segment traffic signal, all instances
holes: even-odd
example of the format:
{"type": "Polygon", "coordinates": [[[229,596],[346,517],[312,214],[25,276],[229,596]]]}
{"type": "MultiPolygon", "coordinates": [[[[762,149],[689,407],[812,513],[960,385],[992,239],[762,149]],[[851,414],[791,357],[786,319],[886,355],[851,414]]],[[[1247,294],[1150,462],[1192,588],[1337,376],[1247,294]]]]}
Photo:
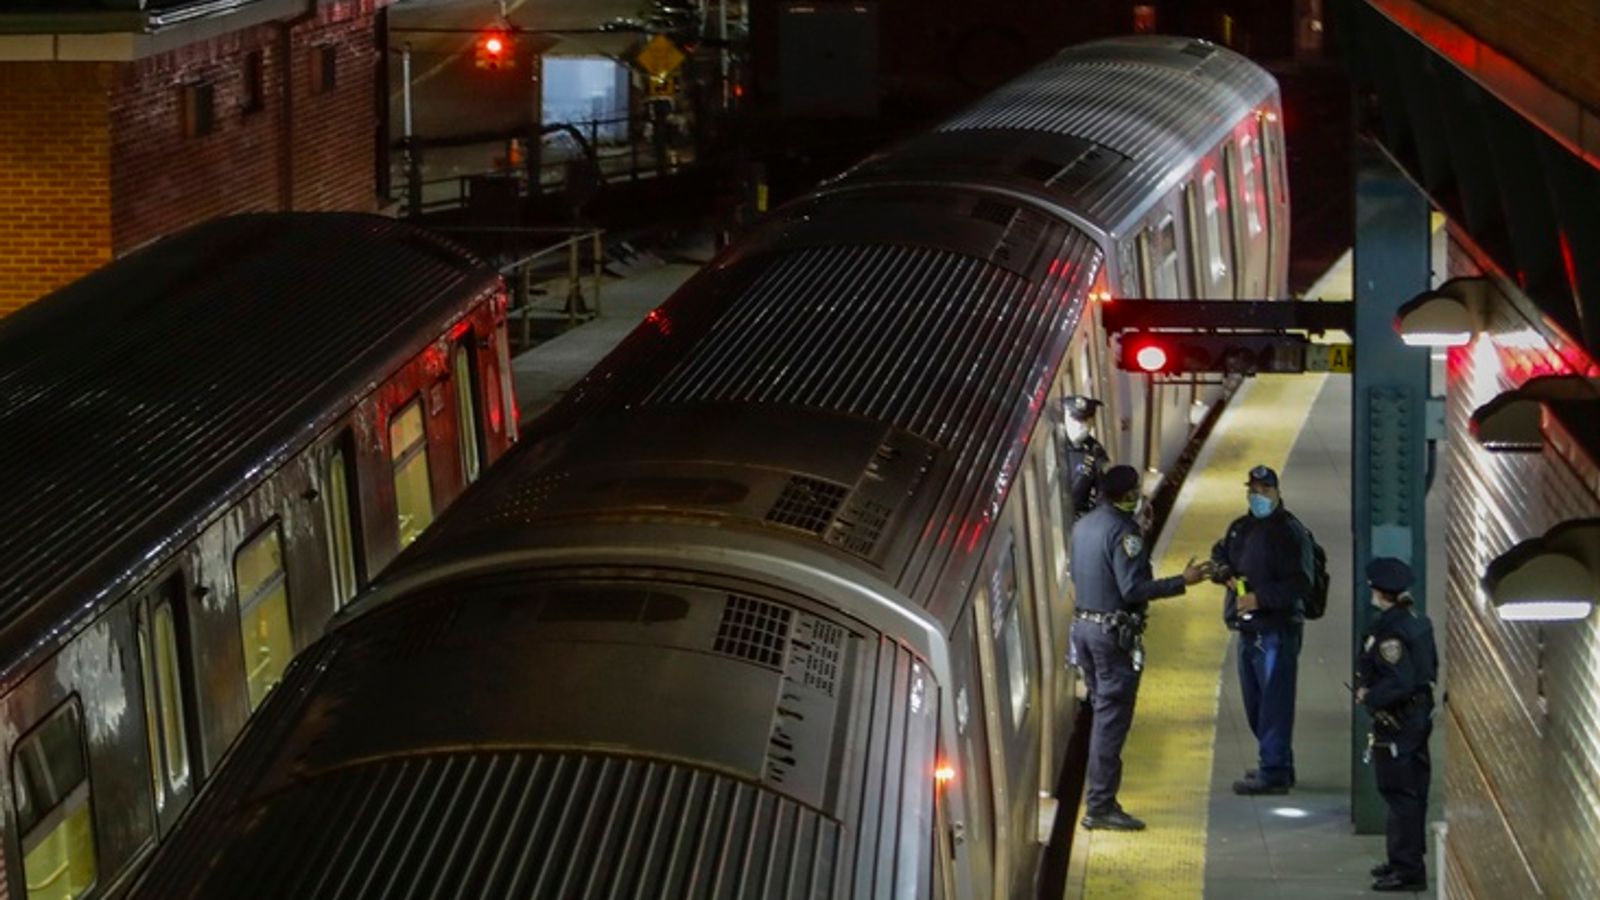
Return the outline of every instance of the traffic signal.
{"type": "Polygon", "coordinates": [[[503,29],[492,29],[481,33],[478,37],[475,46],[475,64],[478,69],[499,70],[513,67],[514,63],[513,51],[514,41],[510,32],[503,29]]]}
{"type": "Polygon", "coordinates": [[[1303,335],[1275,333],[1182,332],[1128,332],[1121,336],[1119,367],[1125,370],[1152,374],[1217,373],[1240,374],[1302,372],[1306,370],[1306,348],[1309,342],[1303,335]]]}

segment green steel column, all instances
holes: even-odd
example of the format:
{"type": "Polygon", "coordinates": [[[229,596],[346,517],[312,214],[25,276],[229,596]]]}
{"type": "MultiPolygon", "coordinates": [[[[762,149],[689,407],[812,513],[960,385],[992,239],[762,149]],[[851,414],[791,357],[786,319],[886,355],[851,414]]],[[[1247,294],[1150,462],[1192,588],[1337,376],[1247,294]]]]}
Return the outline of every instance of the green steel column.
{"type": "MultiPolygon", "coordinates": [[[[1430,286],[1430,205],[1424,196],[1374,143],[1363,137],[1356,140],[1354,283],[1356,360],[1352,409],[1353,467],[1352,502],[1354,598],[1352,672],[1364,632],[1374,615],[1363,571],[1372,558],[1389,555],[1407,561],[1418,579],[1412,590],[1420,607],[1426,595],[1424,446],[1429,369],[1428,350],[1406,347],[1392,328],[1398,306],[1430,286]]],[[[1357,707],[1353,713],[1352,810],[1357,833],[1382,833],[1387,809],[1375,789],[1371,767],[1363,763],[1371,719],[1357,707]]]]}

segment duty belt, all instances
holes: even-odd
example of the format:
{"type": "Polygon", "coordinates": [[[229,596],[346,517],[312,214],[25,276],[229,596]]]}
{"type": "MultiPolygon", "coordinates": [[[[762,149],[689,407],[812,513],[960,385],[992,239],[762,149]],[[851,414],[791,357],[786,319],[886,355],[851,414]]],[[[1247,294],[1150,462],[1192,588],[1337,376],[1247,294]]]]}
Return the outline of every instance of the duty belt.
{"type": "Polygon", "coordinates": [[[1116,613],[1083,610],[1074,610],[1074,618],[1098,624],[1107,624],[1116,613]]]}

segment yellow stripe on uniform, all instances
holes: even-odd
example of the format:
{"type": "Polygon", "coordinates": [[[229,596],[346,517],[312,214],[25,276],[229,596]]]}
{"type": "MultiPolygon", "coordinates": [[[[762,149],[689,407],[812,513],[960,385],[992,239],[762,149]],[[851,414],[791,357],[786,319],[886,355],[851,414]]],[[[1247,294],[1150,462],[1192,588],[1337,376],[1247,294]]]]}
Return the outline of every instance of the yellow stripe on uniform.
{"type": "MultiPolygon", "coordinates": [[[[1095,899],[1201,897],[1204,885],[1207,820],[1221,670],[1229,636],[1221,620],[1222,589],[1203,581],[1182,597],[1154,602],[1145,641],[1146,663],[1130,735],[1122,755],[1125,770],[1118,800],[1128,812],[1147,821],[1146,832],[1076,831],[1069,893],[1095,899]]],[[[1262,463],[1280,471],[1326,376],[1289,375],[1253,377],[1236,395],[1214,429],[1201,463],[1191,472],[1171,515],[1154,566],[1157,577],[1179,573],[1189,557],[1205,560],[1229,523],[1246,510],[1244,481],[1249,468],[1262,463]]]]}

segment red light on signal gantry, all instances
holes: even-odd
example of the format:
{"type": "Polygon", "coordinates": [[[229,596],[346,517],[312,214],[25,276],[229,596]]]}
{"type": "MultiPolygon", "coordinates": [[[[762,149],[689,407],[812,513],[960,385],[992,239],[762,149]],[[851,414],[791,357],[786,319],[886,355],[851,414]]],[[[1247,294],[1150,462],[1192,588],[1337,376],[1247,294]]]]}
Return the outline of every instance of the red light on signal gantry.
{"type": "Polygon", "coordinates": [[[1147,345],[1138,349],[1135,354],[1135,362],[1141,370],[1152,373],[1160,371],[1166,367],[1168,362],[1168,355],[1165,349],[1157,345],[1147,345]]]}

